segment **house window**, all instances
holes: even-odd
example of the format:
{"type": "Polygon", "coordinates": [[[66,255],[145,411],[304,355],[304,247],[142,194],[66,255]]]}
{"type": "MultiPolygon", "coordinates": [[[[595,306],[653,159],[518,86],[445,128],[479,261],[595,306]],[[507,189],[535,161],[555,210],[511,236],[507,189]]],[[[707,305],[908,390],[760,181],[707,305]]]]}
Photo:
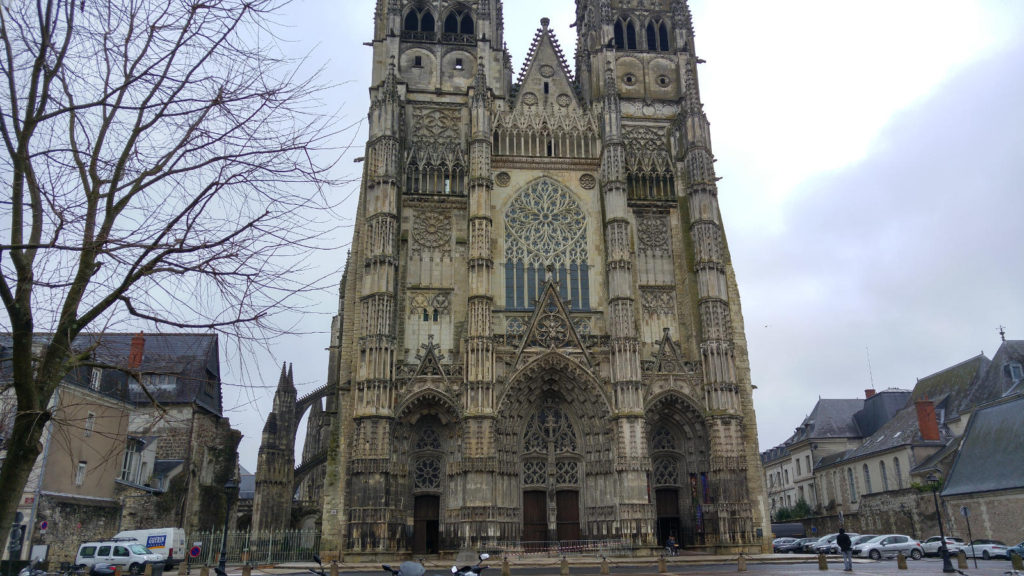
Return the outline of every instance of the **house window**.
{"type": "Polygon", "coordinates": [[[894,457],[893,462],[894,468],[894,472],[896,479],[898,489],[903,489],[903,481],[900,462],[898,457],[894,457]]]}
{"type": "Polygon", "coordinates": [[[99,390],[102,379],[102,369],[98,368],[93,368],[91,372],[90,383],[91,389],[95,390],[99,390]]]}
{"type": "Polygon", "coordinates": [[[75,475],[74,484],[77,487],[81,487],[83,484],[86,476],[87,470],[87,461],[79,461],[77,467],[75,475]]]}
{"type": "Polygon", "coordinates": [[[802,474],[801,461],[798,459],[796,459],[796,475],[799,476],[802,474]]]}
{"type": "Polygon", "coordinates": [[[865,493],[869,493],[873,492],[872,487],[870,475],[869,467],[866,462],[863,466],[863,471],[865,486],[865,493]]]}
{"type": "Polygon", "coordinates": [[[141,464],[141,458],[144,447],[144,443],[139,439],[135,438],[129,438],[126,447],[124,455],[120,479],[127,482],[135,483],[139,483],[139,475],[141,464]]]}
{"type": "Polygon", "coordinates": [[[784,470],[785,480],[785,484],[787,484],[788,485],[790,483],[789,470],[787,469],[784,470]]]}
{"type": "Polygon", "coordinates": [[[91,436],[95,426],[95,421],[96,417],[94,413],[89,412],[86,418],[84,430],[84,436],[89,437],[91,436]]]}
{"type": "Polygon", "coordinates": [[[174,391],[176,388],[176,376],[172,374],[163,374],[151,373],[142,375],[142,384],[148,392],[167,391],[174,391]]]}
{"type": "Polygon", "coordinates": [[[883,491],[888,491],[889,489],[887,474],[886,466],[884,461],[880,461],[879,464],[880,471],[883,491]]]}

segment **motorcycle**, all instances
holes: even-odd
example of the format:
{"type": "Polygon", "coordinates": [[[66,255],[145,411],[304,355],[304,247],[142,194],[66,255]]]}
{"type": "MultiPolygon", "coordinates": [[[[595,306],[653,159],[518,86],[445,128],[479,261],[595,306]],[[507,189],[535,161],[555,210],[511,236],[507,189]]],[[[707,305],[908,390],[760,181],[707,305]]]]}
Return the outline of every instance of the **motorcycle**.
{"type": "Polygon", "coordinates": [[[491,557],[486,553],[481,553],[479,556],[479,561],[474,566],[465,566],[460,569],[456,566],[452,566],[451,571],[454,576],[478,576],[489,566],[480,564],[491,557]]]}
{"type": "Polygon", "coordinates": [[[317,571],[317,569],[309,568],[308,571],[317,576],[327,576],[327,575],[323,568],[321,559],[318,555],[314,554],[312,559],[318,564],[319,568],[317,571]]]}
{"type": "Polygon", "coordinates": [[[47,576],[47,571],[39,567],[39,561],[36,561],[31,564],[25,567],[19,571],[18,576],[47,576]]]}

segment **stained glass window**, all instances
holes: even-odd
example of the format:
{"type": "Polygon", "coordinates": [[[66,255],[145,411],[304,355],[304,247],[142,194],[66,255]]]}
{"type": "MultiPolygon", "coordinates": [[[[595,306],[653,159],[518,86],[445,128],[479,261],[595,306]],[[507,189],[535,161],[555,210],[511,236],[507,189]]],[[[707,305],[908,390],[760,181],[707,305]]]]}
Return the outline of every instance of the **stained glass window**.
{"type": "Polygon", "coordinates": [[[440,481],[441,467],[438,458],[428,458],[417,461],[415,469],[414,480],[415,489],[423,489],[434,490],[440,488],[440,481]]]}
{"type": "Polygon", "coordinates": [[[576,310],[589,310],[589,268],[587,264],[587,219],[579,203],[568,189],[549,179],[541,179],[531,184],[516,195],[505,214],[506,308],[517,309],[530,309],[548,281],[558,281],[561,298],[570,300],[570,308],[576,310]]]}

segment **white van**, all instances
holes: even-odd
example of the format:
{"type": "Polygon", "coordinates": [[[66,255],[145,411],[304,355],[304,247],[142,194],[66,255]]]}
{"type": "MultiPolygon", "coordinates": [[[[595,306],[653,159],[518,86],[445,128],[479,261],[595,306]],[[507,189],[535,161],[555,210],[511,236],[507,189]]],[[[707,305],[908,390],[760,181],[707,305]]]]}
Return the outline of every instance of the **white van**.
{"type": "Polygon", "coordinates": [[[166,558],[161,554],[151,551],[134,539],[113,539],[104,541],[94,541],[81,543],[76,556],[75,563],[86,565],[90,574],[95,564],[101,563],[117,565],[133,574],[142,574],[147,563],[162,563],[166,558]]]}
{"type": "Polygon", "coordinates": [[[157,528],[151,529],[123,531],[116,534],[115,539],[133,538],[141,544],[156,553],[163,555],[166,559],[165,570],[172,570],[186,557],[187,551],[185,534],[183,528],[157,528]]]}

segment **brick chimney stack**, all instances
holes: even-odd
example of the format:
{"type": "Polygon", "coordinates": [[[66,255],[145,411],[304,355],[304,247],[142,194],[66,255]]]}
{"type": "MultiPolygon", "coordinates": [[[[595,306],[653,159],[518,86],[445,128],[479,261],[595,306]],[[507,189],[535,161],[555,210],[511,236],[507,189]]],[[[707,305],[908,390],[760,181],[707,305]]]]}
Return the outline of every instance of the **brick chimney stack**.
{"type": "Polygon", "coordinates": [[[128,364],[128,369],[136,369],[140,367],[142,362],[145,346],[145,339],[143,334],[141,331],[132,337],[130,345],[128,364]]]}
{"type": "Polygon", "coordinates": [[[936,441],[940,440],[938,423],[933,402],[929,400],[920,400],[915,402],[917,414],[919,430],[923,441],[936,441]]]}
{"type": "Polygon", "coordinates": [[[868,399],[872,397],[876,394],[876,390],[874,389],[866,389],[865,392],[865,399],[868,399]]]}

